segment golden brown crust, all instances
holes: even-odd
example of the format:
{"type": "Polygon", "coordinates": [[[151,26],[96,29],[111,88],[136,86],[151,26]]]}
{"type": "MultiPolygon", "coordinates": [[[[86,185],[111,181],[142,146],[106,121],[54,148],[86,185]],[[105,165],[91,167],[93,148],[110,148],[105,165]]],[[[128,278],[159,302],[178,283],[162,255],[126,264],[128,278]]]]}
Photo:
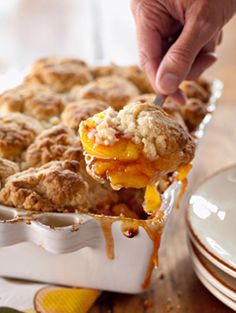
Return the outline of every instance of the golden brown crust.
{"type": "Polygon", "coordinates": [[[212,91],[212,83],[205,79],[206,78],[200,77],[196,82],[209,94],[209,98],[210,98],[212,91]]]}
{"type": "Polygon", "coordinates": [[[19,171],[19,167],[18,164],[15,163],[6,159],[0,158],[0,187],[2,187],[2,185],[7,177],[12,175],[19,171]]]}
{"type": "Polygon", "coordinates": [[[200,124],[208,112],[206,105],[200,100],[195,98],[190,98],[192,99],[188,99],[186,103],[183,107],[181,107],[182,114],[189,131],[191,132],[197,129],[200,124]]]}
{"type": "Polygon", "coordinates": [[[79,138],[75,135],[71,129],[63,125],[58,125],[44,131],[36,137],[34,142],[29,146],[25,153],[24,159],[25,159],[24,167],[29,167],[40,166],[44,164],[53,160],[63,160],[67,159],[72,160],[72,159],[81,160],[83,153],[79,138]]]}
{"type": "Polygon", "coordinates": [[[39,120],[45,121],[49,121],[53,117],[59,117],[59,116],[64,108],[64,100],[61,95],[56,94],[50,90],[47,86],[38,84],[25,84],[9,90],[0,95],[0,113],[5,114],[15,112],[20,112],[33,117],[39,120]]]}
{"type": "Polygon", "coordinates": [[[23,84],[11,89],[7,90],[0,95],[0,114],[4,114],[8,113],[19,112],[23,113],[24,111],[24,104],[26,100],[30,99],[36,95],[50,93],[50,89],[47,86],[39,84],[29,84],[25,85],[23,84]]]}
{"type": "Polygon", "coordinates": [[[121,128],[127,136],[133,138],[134,142],[138,143],[141,142],[144,144],[144,152],[148,158],[152,159],[158,156],[166,158],[172,157],[175,159],[173,163],[176,165],[176,169],[181,165],[188,164],[194,156],[195,147],[191,138],[181,125],[177,123],[172,119],[170,119],[166,113],[160,108],[149,102],[144,103],[140,102],[131,103],[118,113],[121,124],[121,128]]]}
{"type": "Polygon", "coordinates": [[[44,94],[46,95],[38,95],[33,98],[30,99],[25,101],[24,109],[24,113],[27,115],[32,116],[42,121],[49,121],[53,118],[56,117],[60,118],[59,117],[64,108],[64,103],[62,98],[58,95],[48,94],[44,94]]]}
{"type": "Polygon", "coordinates": [[[115,68],[113,64],[109,64],[111,65],[107,65],[97,66],[93,67],[90,69],[92,74],[95,79],[100,77],[109,76],[113,74],[114,74],[114,72],[115,68]]]}
{"type": "Polygon", "coordinates": [[[97,80],[90,83],[85,86],[78,91],[77,99],[95,99],[104,101],[108,103],[112,106],[117,110],[121,109],[125,105],[135,96],[139,95],[139,92],[136,86],[126,79],[115,75],[107,76],[99,78],[97,80]]]}
{"type": "Polygon", "coordinates": [[[119,75],[127,79],[133,83],[139,90],[142,93],[152,93],[155,91],[154,90],[144,71],[139,67],[136,65],[132,65],[130,66],[116,66],[114,72],[117,75],[119,75]]]}
{"type": "Polygon", "coordinates": [[[115,75],[120,76],[125,78],[131,82],[138,88],[141,93],[150,93],[154,92],[154,90],[149,81],[144,71],[138,66],[137,65],[121,66],[114,64],[109,64],[111,65],[102,66],[98,66],[91,69],[91,72],[94,78],[97,78],[106,76],[115,75]]]}
{"type": "Polygon", "coordinates": [[[79,125],[81,121],[93,116],[93,115],[102,111],[109,107],[109,106],[110,105],[103,101],[94,99],[82,99],[74,102],[68,103],[66,107],[61,116],[62,122],[65,125],[71,128],[72,129],[76,132],[78,131],[79,125]]]}
{"type": "Polygon", "coordinates": [[[80,173],[80,167],[78,161],[52,161],[39,168],[32,168],[9,177],[6,181],[5,185],[0,192],[0,202],[8,206],[12,206],[28,210],[45,211],[65,211],[86,210],[87,206],[87,196],[88,186],[84,181],[80,173]]]}
{"type": "Polygon", "coordinates": [[[186,131],[187,129],[187,127],[184,118],[182,110],[180,105],[173,102],[173,101],[168,100],[164,103],[163,108],[163,110],[174,120],[180,124],[186,131]]]}
{"type": "Polygon", "coordinates": [[[171,101],[166,101],[163,107],[164,111],[166,112],[184,127],[188,129],[189,132],[195,131],[198,127],[208,112],[206,104],[204,103],[200,100],[196,98],[188,98],[185,105],[180,105],[175,103],[171,101]]]}
{"type": "Polygon", "coordinates": [[[11,113],[0,116],[0,157],[5,158],[11,160],[17,160],[20,156],[23,151],[30,145],[36,136],[38,134],[42,131],[42,127],[38,121],[33,118],[24,115],[20,113],[11,113]]]}
{"type": "MultiPolygon", "coordinates": [[[[119,140],[120,137],[128,138],[136,144],[143,144],[143,152],[148,159],[154,160],[157,158],[162,157],[167,159],[172,158],[175,170],[180,166],[189,163],[193,157],[195,149],[194,143],[186,130],[184,130],[182,126],[169,117],[161,108],[147,101],[148,102],[136,102],[126,105],[123,109],[118,112],[111,108],[105,110],[102,119],[94,119],[94,129],[91,135],[97,144],[112,145],[119,140]]],[[[83,127],[86,127],[85,121],[80,127],[80,132],[83,133],[83,127]]]]}
{"type": "Polygon", "coordinates": [[[156,96],[156,94],[154,93],[143,93],[145,94],[141,94],[131,99],[131,102],[137,102],[135,101],[143,102],[147,102],[147,101],[151,103],[153,102],[156,96]]]}
{"type": "Polygon", "coordinates": [[[31,73],[26,78],[26,82],[38,82],[47,85],[55,91],[58,92],[66,92],[70,90],[74,85],[83,85],[87,83],[92,80],[92,76],[87,65],[84,61],[78,59],[59,57],[49,57],[40,59],[32,65],[31,73]]]}
{"type": "Polygon", "coordinates": [[[197,82],[199,81],[184,81],[180,86],[181,90],[183,91],[187,98],[196,98],[203,102],[204,103],[208,103],[210,96],[211,93],[201,85],[202,84],[197,82]]]}

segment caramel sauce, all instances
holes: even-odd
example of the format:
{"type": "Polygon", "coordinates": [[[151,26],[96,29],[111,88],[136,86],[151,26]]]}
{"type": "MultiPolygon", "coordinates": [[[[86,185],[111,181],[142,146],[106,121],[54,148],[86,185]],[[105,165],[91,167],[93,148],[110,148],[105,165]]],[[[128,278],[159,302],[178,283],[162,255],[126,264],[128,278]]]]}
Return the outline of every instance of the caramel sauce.
{"type": "Polygon", "coordinates": [[[182,185],[181,184],[181,189],[180,189],[176,203],[176,208],[179,208],[180,203],[184,194],[186,190],[188,185],[188,181],[187,177],[189,173],[192,168],[192,166],[193,165],[189,164],[185,166],[180,168],[177,176],[177,180],[180,181],[181,181],[182,185]]]}
{"type": "Polygon", "coordinates": [[[100,219],[100,221],[104,236],[106,245],[106,249],[107,257],[111,260],[113,260],[115,258],[114,251],[114,242],[112,232],[112,223],[115,222],[111,219],[103,218],[104,219],[100,219]]]}
{"type": "Polygon", "coordinates": [[[142,283],[142,288],[145,289],[149,287],[152,273],[154,268],[158,266],[158,252],[160,244],[162,232],[164,225],[164,213],[159,211],[154,218],[147,220],[141,220],[128,218],[120,216],[116,216],[112,217],[90,214],[92,216],[96,219],[100,221],[106,243],[106,249],[107,257],[111,260],[115,259],[114,248],[114,240],[112,234],[112,226],[113,222],[117,221],[121,221],[121,230],[124,235],[129,238],[133,238],[139,234],[139,227],[143,227],[149,237],[153,243],[153,249],[150,258],[149,263],[143,284],[142,283]]]}
{"type": "Polygon", "coordinates": [[[144,289],[147,289],[150,285],[151,278],[154,267],[155,269],[158,265],[158,253],[160,245],[161,237],[164,224],[164,222],[159,228],[156,224],[156,227],[152,227],[152,225],[148,225],[147,223],[143,223],[142,227],[143,227],[151,240],[152,240],[153,244],[153,249],[150,258],[149,263],[144,281],[142,285],[143,290],[144,289]]]}
{"type": "Polygon", "coordinates": [[[176,208],[179,208],[180,204],[181,201],[184,194],[186,190],[188,185],[188,181],[187,178],[184,179],[180,182],[182,183],[181,188],[178,195],[176,203],[176,208]]]}
{"type": "Polygon", "coordinates": [[[132,238],[138,235],[139,231],[139,221],[133,220],[135,221],[122,221],[121,226],[121,230],[124,236],[129,237],[127,238],[132,238]]]}

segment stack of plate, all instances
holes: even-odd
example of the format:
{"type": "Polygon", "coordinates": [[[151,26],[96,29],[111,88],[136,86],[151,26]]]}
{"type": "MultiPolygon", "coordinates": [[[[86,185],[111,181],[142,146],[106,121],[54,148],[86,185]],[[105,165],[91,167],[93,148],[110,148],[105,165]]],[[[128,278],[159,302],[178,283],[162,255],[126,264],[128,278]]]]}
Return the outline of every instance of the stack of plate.
{"type": "Polygon", "coordinates": [[[236,165],[217,173],[209,178],[196,190],[191,198],[190,206],[187,212],[187,220],[189,240],[189,248],[195,272],[207,289],[220,300],[234,310],[236,310],[236,165]]]}

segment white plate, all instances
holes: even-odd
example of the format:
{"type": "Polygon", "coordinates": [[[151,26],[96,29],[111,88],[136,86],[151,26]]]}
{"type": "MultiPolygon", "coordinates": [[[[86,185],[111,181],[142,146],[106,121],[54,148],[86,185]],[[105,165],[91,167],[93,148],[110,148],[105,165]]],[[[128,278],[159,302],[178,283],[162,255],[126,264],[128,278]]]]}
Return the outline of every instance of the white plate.
{"type": "Polygon", "coordinates": [[[194,245],[197,247],[198,251],[200,251],[202,255],[206,258],[213,264],[220,269],[229,275],[235,278],[236,278],[236,274],[235,270],[234,270],[227,266],[216,258],[211,254],[204,248],[198,242],[191,233],[189,230],[188,235],[194,245]]]}
{"type": "Polygon", "coordinates": [[[195,247],[193,243],[189,243],[189,249],[190,253],[194,266],[207,281],[213,286],[226,296],[232,300],[236,302],[236,279],[227,274],[219,269],[207,259],[198,251],[197,247],[195,247]]]}
{"type": "Polygon", "coordinates": [[[236,302],[227,297],[216,288],[200,273],[196,267],[194,267],[194,270],[197,276],[202,283],[209,291],[213,295],[223,303],[235,311],[236,311],[236,302]]]}
{"type": "Polygon", "coordinates": [[[190,199],[190,205],[187,214],[187,220],[189,231],[195,242],[205,251],[204,255],[214,261],[216,265],[221,264],[221,269],[226,271],[233,276],[236,277],[236,164],[228,168],[220,171],[210,177],[202,184],[198,188],[190,199]]]}

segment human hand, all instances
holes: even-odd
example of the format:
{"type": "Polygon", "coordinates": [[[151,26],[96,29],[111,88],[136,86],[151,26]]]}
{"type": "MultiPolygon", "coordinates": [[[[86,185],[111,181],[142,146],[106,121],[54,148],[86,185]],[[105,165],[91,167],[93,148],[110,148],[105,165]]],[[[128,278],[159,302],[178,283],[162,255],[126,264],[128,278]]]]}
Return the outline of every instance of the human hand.
{"type": "Polygon", "coordinates": [[[196,79],[207,68],[214,63],[217,59],[215,52],[216,45],[221,42],[223,26],[227,23],[234,14],[236,10],[236,0],[226,0],[228,1],[217,0],[132,0],[131,5],[132,11],[135,19],[141,66],[146,72],[154,88],[163,95],[171,95],[176,101],[180,102],[184,101],[178,89],[179,84],[185,79],[196,79]]]}

